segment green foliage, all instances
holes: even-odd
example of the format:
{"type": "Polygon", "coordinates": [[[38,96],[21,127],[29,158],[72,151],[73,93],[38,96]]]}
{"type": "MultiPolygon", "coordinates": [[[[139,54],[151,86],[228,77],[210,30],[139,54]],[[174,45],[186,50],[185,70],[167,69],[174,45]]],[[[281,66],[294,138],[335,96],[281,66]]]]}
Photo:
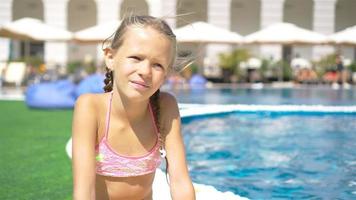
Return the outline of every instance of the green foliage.
{"type": "Polygon", "coordinates": [[[259,67],[259,72],[262,78],[263,79],[267,78],[269,76],[268,72],[270,71],[270,66],[272,65],[272,61],[269,59],[262,59],[262,64],[260,68],[259,67]]]}
{"type": "Polygon", "coordinates": [[[235,67],[236,66],[236,62],[235,58],[232,53],[223,53],[219,54],[219,63],[220,67],[222,67],[224,69],[231,69],[235,67]]]}
{"type": "Polygon", "coordinates": [[[197,74],[198,72],[198,68],[199,68],[197,64],[196,63],[192,63],[189,67],[190,67],[192,74],[197,74]]]}
{"type": "Polygon", "coordinates": [[[94,63],[95,62],[84,63],[80,61],[72,61],[67,64],[67,70],[69,74],[75,73],[77,70],[84,69],[87,74],[91,74],[95,73],[97,69],[94,63]]]}
{"type": "Polygon", "coordinates": [[[221,68],[229,70],[234,74],[236,75],[240,75],[240,73],[239,64],[244,61],[247,61],[250,56],[248,50],[244,49],[236,49],[231,52],[227,53],[223,53],[219,54],[219,64],[221,68]]]}
{"type": "Polygon", "coordinates": [[[45,63],[44,62],[43,59],[39,57],[31,56],[30,58],[29,56],[26,60],[27,65],[30,65],[37,68],[41,65],[45,63]]]}
{"type": "Polygon", "coordinates": [[[288,62],[287,62],[283,60],[278,60],[280,61],[273,62],[270,66],[273,72],[274,76],[276,76],[277,77],[279,81],[287,81],[292,79],[292,70],[288,62]]]}
{"type": "Polygon", "coordinates": [[[293,76],[293,70],[288,62],[283,60],[274,61],[270,60],[265,60],[265,58],[262,62],[262,65],[260,69],[261,74],[265,77],[263,78],[267,78],[267,75],[268,71],[269,73],[269,77],[268,78],[277,79],[280,81],[288,81],[292,80],[293,76]]]}
{"type": "Polygon", "coordinates": [[[262,59],[262,64],[260,68],[260,71],[263,73],[267,71],[269,67],[269,66],[271,63],[271,61],[266,59],[262,59]]]}
{"type": "Polygon", "coordinates": [[[96,72],[97,69],[94,63],[92,62],[86,65],[85,66],[85,70],[88,74],[92,74],[96,72]]]}
{"type": "Polygon", "coordinates": [[[348,67],[348,69],[352,72],[356,72],[356,62],[351,63],[348,67]]]}
{"type": "Polygon", "coordinates": [[[293,76],[293,71],[291,67],[289,62],[284,61],[280,61],[282,62],[282,76],[284,81],[288,81],[292,80],[293,76]]]}
{"type": "Polygon", "coordinates": [[[315,65],[315,70],[318,76],[320,77],[324,74],[329,70],[335,69],[335,62],[337,54],[335,53],[331,54],[330,54],[323,57],[318,61],[313,63],[314,67],[315,65]]]}
{"type": "Polygon", "coordinates": [[[37,68],[41,65],[44,64],[44,60],[42,58],[35,56],[31,56],[27,57],[24,57],[10,60],[9,62],[13,62],[11,61],[18,62],[25,62],[26,64],[34,67],[37,68]]]}
{"type": "Polygon", "coordinates": [[[74,73],[76,70],[83,66],[82,62],[78,61],[71,61],[73,62],[69,62],[67,65],[67,72],[70,74],[74,73]]]}

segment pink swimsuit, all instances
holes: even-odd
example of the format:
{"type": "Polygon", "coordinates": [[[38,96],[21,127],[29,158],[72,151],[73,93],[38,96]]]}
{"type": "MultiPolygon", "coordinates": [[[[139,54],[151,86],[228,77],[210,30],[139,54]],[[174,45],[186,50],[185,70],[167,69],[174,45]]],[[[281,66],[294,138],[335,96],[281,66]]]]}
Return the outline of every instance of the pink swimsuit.
{"type": "MultiPolygon", "coordinates": [[[[161,163],[161,151],[164,151],[160,134],[155,123],[155,119],[153,115],[152,109],[149,103],[149,108],[157,135],[157,139],[155,145],[149,152],[142,156],[129,156],[119,155],[115,150],[111,148],[108,142],[108,136],[110,120],[111,106],[112,99],[113,93],[111,93],[109,102],[108,106],[108,110],[106,118],[106,123],[105,134],[95,149],[96,155],[96,173],[100,175],[115,177],[125,177],[138,176],[148,174],[154,172],[161,163]]],[[[166,155],[162,155],[163,158],[166,155]]]]}

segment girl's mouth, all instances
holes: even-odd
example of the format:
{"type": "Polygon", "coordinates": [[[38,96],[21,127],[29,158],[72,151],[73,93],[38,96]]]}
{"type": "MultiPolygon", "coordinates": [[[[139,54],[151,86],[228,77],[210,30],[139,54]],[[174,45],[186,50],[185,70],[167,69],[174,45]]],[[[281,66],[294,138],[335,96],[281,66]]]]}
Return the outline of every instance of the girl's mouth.
{"type": "Polygon", "coordinates": [[[140,90],[146,90],[150,88],[149,85],[148,86],[145,82],[139,81],[130,81],[131,84],[135,89],[140,90]]]}

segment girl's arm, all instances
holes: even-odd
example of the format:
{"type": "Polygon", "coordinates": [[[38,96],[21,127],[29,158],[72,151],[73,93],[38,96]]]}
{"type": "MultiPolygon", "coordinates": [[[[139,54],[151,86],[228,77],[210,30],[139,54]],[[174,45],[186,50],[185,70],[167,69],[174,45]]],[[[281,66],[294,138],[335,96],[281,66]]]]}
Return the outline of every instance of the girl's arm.
{"type": "Polygon", "coordinates": [[[95,200],[95,147],[97,124],[96,117],[96,111],[95,107],[93,103],[92,95],[81,95],[78,99],[75,105],[72,126],[72,159],[73,181],[73,200],[95,200]]]}
{"type": "Polygon", "coordinates": [[[190,179],[185,156],[185,152],[183,140],[181,133],[181,124],[179,112],[177,103],[174,97],[166,93],[161,93],[161,109],[163,124],[164,129],[163,130],[166,134],[165,146],[167,153],[167,158],[169,166],[168,169],[170,184],[171,195],[173,200],[195,200],[195,192],[192,183],[191,179],[190,179]]]}

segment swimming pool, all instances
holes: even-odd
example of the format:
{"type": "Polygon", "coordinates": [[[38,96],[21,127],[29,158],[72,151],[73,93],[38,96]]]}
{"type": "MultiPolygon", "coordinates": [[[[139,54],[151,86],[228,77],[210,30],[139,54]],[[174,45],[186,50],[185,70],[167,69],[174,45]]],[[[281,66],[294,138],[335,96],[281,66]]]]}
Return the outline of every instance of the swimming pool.
{"type": "MultiPolygon", "coordinates": [[[[191,90],[177,90],[173,92],[180,103],[269,105],[276,106],[270,111],[265,109],[259,110],[248,110],[239,111],[239,107],[233,112],[194,116],[182,116],[184,139],[187,150],[187,158],[191,175],[194,182],[212,185],[222,191],[231,191],[239,195],[255,199],[354,199],[356,195],[356,155],[354,151],[356,147],[356,111],[346,112],[348,105],[355,110],[356,94],[354,90],[332,90],[323,88],[281,89],[264,89],[260,90],[227,88],[229,89],[191,90]],[[286,105],[289,109],[295,105],[307,105],[310,111],[299,111],[294,109],[293,112],[273,109],[283,107],[277,105],[286,105]],[[326,112],[319,111],[315,105],[330,106],[338,110],[339,106],[346,107],[346,110],[326,112]]],[[[181,111],[189,108],[182,107],[181,111]]]]}
{"type": "Polygon", "coordinates": [[[183,126],[184,138],[187,150],[187,157],[193,181],[211,185],[222,191],[231,191],[237,194],[254,199],[288,199],[292,198],[299,199],[352,199],[356,197],[356,157],[354,149],[356,149],[356,115],[350,114],[296,114],[266,113],[260,112],[258,113],[233,113],[208,117],[188,118],[183,119],[183,126]]]}
{"type": "Polygon", "coordinates": [[[310,87],[288,88],[277,88],[267,87],[262,89],[238,88],[225,88],[203,89],[185,89],[167,90],[175,95],[180,103],[192,103],[215,104],[248,104],[281,105],[293,105],[297,104],[310,105],[356,105],[356,86],[349,90],[333,90],[329,87],[324,86],[310,87]]]}

